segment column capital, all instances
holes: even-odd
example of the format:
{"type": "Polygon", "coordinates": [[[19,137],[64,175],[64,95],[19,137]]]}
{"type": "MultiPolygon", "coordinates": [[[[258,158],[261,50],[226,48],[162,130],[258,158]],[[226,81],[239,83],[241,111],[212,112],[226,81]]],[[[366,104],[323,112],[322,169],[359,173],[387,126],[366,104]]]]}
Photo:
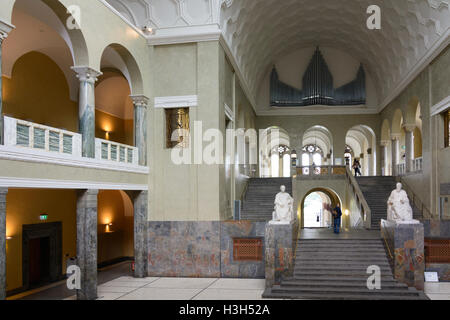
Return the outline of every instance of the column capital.
{"type": "Polygon", "coordinates": [[[397,134],[391,134],[390,136],[392,141],[399,140],[400,140],[401,136],[401,134],[399,133],[395,133],[397,134]]]}
{"type": "Polygon", "coordinates": [[[403,127],[405,130],[405,131],[409,132],[413,132],[415,130],[416,126],[416,124],[404,124],[403,127]]]}
{"type": "Polygon", "coordinates": [[[76,75],[78,79],[82,82],[87,82],[94,83],[99,79],[97,78],[103,74],[103,73],[87,66],[72,66],[71,69],[78,75],[76,75]]]}
{"type": "Polygon", "coordinates": [[[387,140],[381,140],[380,142],[380,146],[383,147],[387,147],[389,145],[389,141],[387,140]]]}
{"type": "Polygon", "coordinates": [[[0,21],[0,45],[6,39],[8,35],[8,34],[16,27],[12,25],[1,20],[0,21]]]}
{"type": "Polygon", "coordinates": [[[147,96],[143,95],[130,95],[130,97],[132,100],[134,105],[135,105],[143,107],[147,107],[148,105],[149,99],[147,96]]]}

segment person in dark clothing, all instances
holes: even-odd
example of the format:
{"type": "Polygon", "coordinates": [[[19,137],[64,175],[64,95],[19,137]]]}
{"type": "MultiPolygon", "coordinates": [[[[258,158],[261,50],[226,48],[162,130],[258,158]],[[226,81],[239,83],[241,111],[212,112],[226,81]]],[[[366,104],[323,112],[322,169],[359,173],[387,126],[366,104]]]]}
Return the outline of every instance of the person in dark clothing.
{"type": "Polygon", "coordinates": [[[355,172],[355,177],[357,177],[359,173],[359,177],[360,176],[362,175],[360,170],[361,166],[360,162],[358,161],[360,160],[354,159],[353,165],[352,166],[355,172]]]}
{"type": "Polygon", "coordinates": [[[339,234],[340,230],[341,221],[342,213],[339,202],[333,210],[334,229],[334,233],[339,234]]]}

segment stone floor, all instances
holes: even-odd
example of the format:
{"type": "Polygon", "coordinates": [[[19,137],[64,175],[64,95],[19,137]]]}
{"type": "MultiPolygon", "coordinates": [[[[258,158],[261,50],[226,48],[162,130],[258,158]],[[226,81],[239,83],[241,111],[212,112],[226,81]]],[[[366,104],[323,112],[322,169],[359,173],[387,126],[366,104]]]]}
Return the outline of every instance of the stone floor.
{"type": "MultiPolygon", "coordinates": [[[[103,284],[98,287],[99,300],[262,300],[261,295],[263,291],[265,280],[261,279],[222,279],[200,278],[196,279],[190,278],[154,278],[136,279],[131,277],[125,276],[103,284]]],[[[426,283],[425,292],[431,300],[450,300],[450,283],[426,283]]],[[[66,299],[70,300],[75,299],[75,295],[66,299]]]]}
{"type": "MultiPolygon", "coordinates": [[[[136,279],[128,276],[124,276],[98,286],[98,292],[99,300],[262,300],[261,296],[264,290],[265,283],[265,279],[229,279],[207,278],[152,278],[136,279]]],[[[75,299],[75,295],[66,299],[69,300],[75,299]]]]}

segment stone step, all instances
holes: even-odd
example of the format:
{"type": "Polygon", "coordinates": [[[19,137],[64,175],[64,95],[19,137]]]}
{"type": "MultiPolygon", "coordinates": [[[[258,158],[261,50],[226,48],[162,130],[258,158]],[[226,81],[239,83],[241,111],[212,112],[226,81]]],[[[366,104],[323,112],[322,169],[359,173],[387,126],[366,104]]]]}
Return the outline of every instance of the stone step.
{"type": "Polygon", "coordinates": [[[375,294],[368,296],[364,296],[353,294],[345,294],[345,295],[341,293],[337,294],[313,293],[305,293],[299,294],[289,293],[291,294],[283,293],[277,293],[268,291],[263,293],[262,297],[269,299],[293,299],[314,300],[318,299],[327,300],[422,300],[427,299],[419,296],[386,296],[382,294],[375,294]]]}
{"type": "MultiPolygon", "coordinates": [[[[294,280],[284,281],[281,283],[281,287],[292,287],[311,288],[309,287],[318,288],[322,287],[335,288],[367,288],[367,279],[362,280],[358,281],[343,281],[341,279],[337,281],[328,281],[294,280]]],[[[381,281],[381,289],[406,289],[409,287],[405,284],[398,283],[394,281],[390,282],[385,281],[381,281]]]]}
{"type": "Polygon", "coordinates": [[[324,287],[311,288],[307,287],[295,288],[289,287],[275,286],[271,289],[273,293],[285,293],[296,294],[300,295],[306,293],[333,295],[335,294],[346,295],[350,294],[353,295],[363,296],[382,295],[386,297],[388,296],[409,297],[419,297],[417,290],[412,290],[401,288],[395,289],[391,289],[371,290],[367,288],[346,288],[324,287]]]}

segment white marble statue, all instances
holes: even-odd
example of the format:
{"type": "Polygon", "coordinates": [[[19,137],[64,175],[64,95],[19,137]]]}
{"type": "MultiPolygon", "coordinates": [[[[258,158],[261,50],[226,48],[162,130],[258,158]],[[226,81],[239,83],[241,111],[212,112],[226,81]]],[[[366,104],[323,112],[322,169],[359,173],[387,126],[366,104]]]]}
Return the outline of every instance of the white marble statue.
{"type": "Polygon", "coordinates": [[[387,203],[388,205],[387,213],[387,217],[388,221],[393,221],[399,223],[413,223],[417,221],[413,219],[413,213],[406,191],[402,190],[402,184],[397,182],[396,189],[392,191],[387,203]]]}
{"type": "Polygon", "coordinates": [[[275,204],[273,215],[273,222],[284,223],[290,223],[293,219],[293,198],[285,191],[286,189],[283,184],[280,188],[280,192],[276,195],[274,204],[275,204]]]}

